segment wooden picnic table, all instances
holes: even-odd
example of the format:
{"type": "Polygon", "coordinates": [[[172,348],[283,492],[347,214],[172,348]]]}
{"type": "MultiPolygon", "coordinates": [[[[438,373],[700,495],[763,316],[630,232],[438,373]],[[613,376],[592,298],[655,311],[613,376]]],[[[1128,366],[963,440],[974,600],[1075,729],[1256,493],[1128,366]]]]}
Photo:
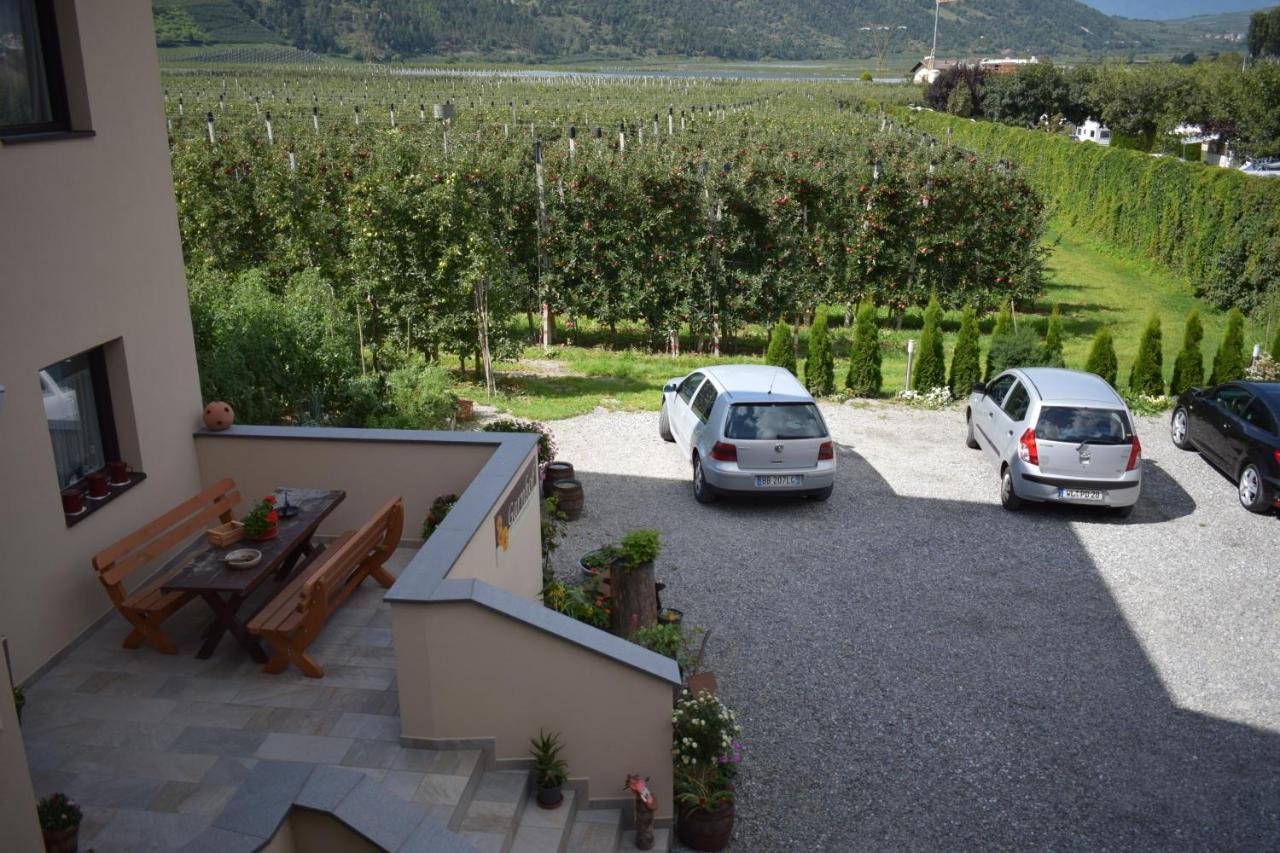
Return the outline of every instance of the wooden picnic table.
{"type": "MultiPolygon", "coordinates": [[[[288,489],[289,503],[299,509],[292,518],[280,518],[277,524],[278,533],[275,538],[263,541],[244,540],[224,548],[216,547],[203,540],[196,542],[178,559],[187,561],[183,569],[163,585],[164,592],[188,592],[197,594],[212,610],[214,617],[196,657],[203,659],[210,657],[224,634],[229,631],[254,660],[265,663],[267,656],[256,638],[248,632],[247,623],[254,613],[239,614],[251,596],[269,577],[278,582],[286,582],[298,568],[316,558],[323,549],[311,541],[321,523],[346,496],[343,490],[288,489]],[[242,548],[251,548],[262,552],[262,560],[250,569],[231,569],[223,562],[226,553],[242,548]]],[[[283,489],[276,489],[278,506],[283,506],[283,489]]]]}

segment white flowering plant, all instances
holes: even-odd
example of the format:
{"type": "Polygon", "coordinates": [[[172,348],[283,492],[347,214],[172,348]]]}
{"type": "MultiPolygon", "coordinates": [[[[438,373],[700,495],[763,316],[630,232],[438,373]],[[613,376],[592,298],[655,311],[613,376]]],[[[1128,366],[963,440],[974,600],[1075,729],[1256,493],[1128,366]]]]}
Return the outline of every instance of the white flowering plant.
{"type": "Polygon", "coordinates": [[[948,387],[935,387],[924,393],[914,390],[905,390],[897,394],[898,400],[914,407],[938,410],[947,408],[956,402],[948,387]]]}
{"type": "Polygon", "coordinates": [[[687,811],[698,810],[712,811],[733,802],[734,782],[742,755],[742,745],[737,738],[741,731],[735,713],[706,690],[693,695],[685,689],[680,695],[673,713],[673,750],[675,797],[677,804],[687,811]]]}

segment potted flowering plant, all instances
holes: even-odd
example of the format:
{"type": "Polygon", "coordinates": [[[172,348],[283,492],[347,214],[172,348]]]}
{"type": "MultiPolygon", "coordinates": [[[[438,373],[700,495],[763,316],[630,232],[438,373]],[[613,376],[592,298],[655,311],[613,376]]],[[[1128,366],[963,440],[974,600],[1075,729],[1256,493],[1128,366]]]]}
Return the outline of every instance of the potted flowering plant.
{"type": "Polygon", "coordinates": [[[272,495],[267,495],[249,513],[243,520],[245,534],[251,539],[260,541],[274,538],[278,532],[277,525],[279,518],[275,505],[277,499],[272,495]]]}
{"type": "Polygon", "coordinates": [[[683,844],[697,851],[721,851],[727,846],[734,824],[734,783],[741,758],[742,745],[736,738],[741,730],[734,713],[710,693],[691,694],[686,690],[680,693],[673,715],[673,748],[675,801],[677,808],[677,835],[683,844]]]}
{"type": "Polygon", "coordinates": [[[78,831],[82,818],[82,812],[79,806],[63,793],[58,792],[40,800],[37,807],[39,822],[42,830],[46,853],[75,853],[78,846],[78,831]]]}
{"type": "Polygon", "coordinates": [[[430,537],[444,520],[459,499],[457,494],[447,494],[437,497],[433,502],[424,521],[422,533],[422,538],[426,541],[430,537]]]}

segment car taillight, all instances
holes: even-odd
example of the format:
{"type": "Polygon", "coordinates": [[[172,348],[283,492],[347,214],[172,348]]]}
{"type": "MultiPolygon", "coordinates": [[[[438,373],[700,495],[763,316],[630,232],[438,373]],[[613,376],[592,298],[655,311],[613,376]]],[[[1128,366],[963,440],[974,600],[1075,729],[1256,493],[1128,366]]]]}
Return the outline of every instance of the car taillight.
{"type": "Polygon", "coordinates": [[[1277,466],[1280,466],[1280,448],[1274,452],[1274,458],[1277,466]]]}
{"type": "Polygon", "coordinates": [[[1142,449],[1141,444],[1135,433],[1133,438],[1131,451],[1128,462],[1126,467],[1126,471],[1133,471],[1137,466],[1141,458],[1142,449]]]}
{"type": "MultiPolygon", "coordinates": [[[[819,449],[818,458],[819,461],[826,460],[830,460],[834,459],[834,449],[832,441],[826,441],[821,444],[819,449]]],[[[1280,452],[1277,453],[1278,457],[1280,457],[1280,452]]]]}
{"type": "Polygon", "coordinates": [[[1023,434],[1019,441],[1019,456],[1022,461],[1035,465],[1039,465],[1038,456],[1038,450],[1035,437],[1035,430],[1028,428],[1023,434]]]}
{"type": "Polygon", "coordinates": [[[710,456],[714,459],[720,461],[737,461],[737,449],[735,445],[722,442],[716,442],[713,446],[710,456]]]}

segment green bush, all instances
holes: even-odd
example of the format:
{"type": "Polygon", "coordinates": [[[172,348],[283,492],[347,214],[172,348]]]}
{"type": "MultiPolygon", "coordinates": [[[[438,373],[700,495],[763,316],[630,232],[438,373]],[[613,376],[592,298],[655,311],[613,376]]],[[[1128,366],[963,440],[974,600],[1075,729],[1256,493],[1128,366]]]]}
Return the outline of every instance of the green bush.
{"type": "Polygon", "coordinates": [[[1009,368],[1036,366],[1043,365],[1044,357],[1043,347],[1038,334],[1025,324],[1022,328],[1008,334],[993,338],[988,356],[988,366],[992,377],[1009,368]]]}
{"type": "Polygon", "coordinates": [[[1063,351],[1063,329],[1059,305],[1054,303],[1047,325],[1044,347],[1043,360],[1044,366],[1062,368],[1066,366],[1063,351]]]}
{"type": "Polygon", "coordinates": [[[794,338],[792,329],[784,320],[780,318],[774,328],[772,334],[766,357],[766,364],[785,368],[795,375],[797,369],[795,355],[794,338]]]}
{"type": "Polygon", "coordinates": [[[806,388],[816,397],[831,395],[834,391],[834,358],[828,326],[828,315],[825,307],[819,307],[816,312],[809,336],[808,353],[804,368],[806,388]]]}
{"type": "Polygon", "coordinates": [[[855,325],[850,364],[845,383],[847,388],[854,396],[872,398],[879,397],[883,381],[881,367],[880,335],[876,317],[876,308],[872,302],[868,301],[860,305],[855,325]]]}
{"type": "Polygon", "coordinates": [[[655,561],[660,551],[660,534],[657,529],[643,528],[632,531],[624,536],[619,543],[618,551],[623,563],[629,568],[636,567],[655,561]]]}
{"type": "Polygon", "coordinates": [[[1085,367],[1086,371],[1098,375],[1114,387],[1117,383],[1118,362],[1111,333],[1107,327],[1101,327],[1095,335],[1088,354],[1085,367]]]}
{"type": "Polygon", "coordinates": [[[912,387],[917,390],[926,392],[934,388],[946,386],[946,367],[941,326],[943,312],[935,292],[931,296],[924,315],[924,325],[919,344],[917,360],[912,379],[912,387]]]}
{"type": "Polygon", "coordinates": [[[1278,322],[1275,335],[1271,344],[1270,353],[1273,360],[1280,362],[1280,324],[1278,322]]]}
{"type": "Polygon", "coordinates": [[[1244,378],[1248,361],[1245,355],[1244,327],[1244,316],[1238,308],[1234,308],[1229,312],[1227,330],[1215,357],[1209,382],[1213,385],[1244,378]]]}
{"type": "Polygon", "coordinates": [[[535,421],[524,421],[511,418],[505,418],[490,422],[482,427],[482,431],[493,432],[529,433],[538,435],[538,456],[539,464],[544,465],[555,458],[558,449],[552,432],[546,425],[535,421]]]}
{"type": "Polygon", "coordinates": [[[1130,376],[1129,387],[1130,392],[1136,395],[1161,396],[1164,391],[1162,341],[1161,325],[1159,315],[1153,312],[1149,319],[1140,339],[1138,350],[1130,376]]]}
{"type": "Polygon", "coordinates": [[[1182,348],[1176,357],[1169,389],[1170,395],[1177,396],[1190,387],[1203,385],[1204,381],[1204,366],[1201,345],[1203,337],[1203,328],[1198,309],[1193,308],[1188,314],[1185,324],[1182,348]]]}
{"type": "Polygon", "coordinates": [[[992,338],[988,352],[986,366],[984,374],[984,381],[988,381],[996,375],[1003,368],[993,369],[992,354],[996,350],[997,342],[1013,332],[1013,321],[1010,307],[1006,304],[1000,308],[992,334],[992,338]]]}
{"type": "Polygon", "coordinates": [[[964,305],[958,339],[952,357],[949,384],[953,397],[959,399],[969,395],[973,385],[982,380],[980,361],[980,334],[975,310],[972,305],[964,305]]]}
{"type": "Polygon", "coordinates": [[[403,367],[390,372],[387,377],[387,392],[391,411],[378,419],[377,425],[384,428],[403,429],[434,429],[446,426],[457,412],[457,397],[453,390],[453,379],[449,372],[437,364],[428,364],[423,356],[415,354],[408,359],[403,367]]]}

